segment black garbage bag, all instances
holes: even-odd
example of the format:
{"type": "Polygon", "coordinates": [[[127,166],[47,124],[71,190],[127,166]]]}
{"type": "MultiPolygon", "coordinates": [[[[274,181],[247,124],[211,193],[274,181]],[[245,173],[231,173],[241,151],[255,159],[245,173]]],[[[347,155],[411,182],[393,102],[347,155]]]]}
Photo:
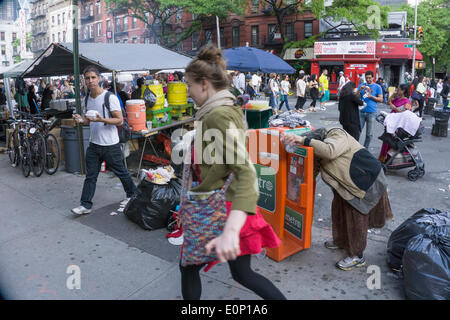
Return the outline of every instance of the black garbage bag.
{"type": "Polygon", "coordinates": [[[148,108],[152,108],[155,104],[157,100],[157,97],[154,92],[147,87],[144,92],[143,98],[146,106],[148,108]]]}
{"type": "Polygon", "coordinates": [[[418,211],[405,221],[394,231],[392,233],[388,241],[387,248],[388,257],[387,262],[391,269],[399,272],[402,268],[402,260],[404,251],[406,248],[409,240],[417,235],[426,233],[428,229],[438,226],[450,224],[450,212],[443,212],[439,210],[431,208],[425,208],[418,211]]]}
{"type": "Polygon", "coordinates": [[[174,210],[180,201],[181,183],[179,179],[171,179],[167,184],[163,185],[155,184],[143,179],[138,186],[136,191],[124,209],[124,214],[131,220],[146,230],[153,230],[166,227],[171,214],[170,210],[174,210]]]}
{"type": "Polygon", "coordinates": [[[408,299],[421,300],[450,300],[450,224],[445,226],[433,227],[429,229],[427,233],[418,235],[409,240],[408,244],[403,256],[403,269],[405,293],[408,299]]]}

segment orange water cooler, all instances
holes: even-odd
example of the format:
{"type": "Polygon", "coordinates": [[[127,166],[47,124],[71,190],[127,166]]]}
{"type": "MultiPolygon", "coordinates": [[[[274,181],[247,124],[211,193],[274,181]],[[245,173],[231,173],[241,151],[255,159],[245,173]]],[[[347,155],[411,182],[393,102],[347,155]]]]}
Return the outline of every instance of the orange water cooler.
{"type": "Polygon", "coordinates": [[[281,240],[281,245],[277,248],[267,248],[267,256],[278,262],[295,253],[310,247],[311,243],[311,231],[313,219],[314,203],[313,148],[296,146],[293,153],[288,153],[280,140],[280,134],[284,131],[291,133],[298,134],[311,130],[307,128],[292,129],[288,128],[268,128],[264,129],[249,130],[249,141],[248,146],[249,154],[257,172],[260,196],[257,204],[264,218],[271,226],[281,240]]]}

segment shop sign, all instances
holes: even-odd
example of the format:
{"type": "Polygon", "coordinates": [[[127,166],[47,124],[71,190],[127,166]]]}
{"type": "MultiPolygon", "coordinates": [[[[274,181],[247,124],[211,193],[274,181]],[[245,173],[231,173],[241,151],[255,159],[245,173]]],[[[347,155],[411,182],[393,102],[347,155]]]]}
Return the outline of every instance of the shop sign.
{"type": "Polygon", "coordinates": [[[296,59],[298,59],[304,56],[305,54],[303,50],[301,49],[300,49],[296,51],[294,55],[296,59]]]}
{"type": "Polygon", "coordinates": [[[314,54],[317,55],[362,55],[360,54],[375,55],[376,43],[375,41],[328,41],[326,42],[316,42],[314,46],[314,54]]]}
{"type": "Polygon", "coordinates": [[[257,204],[257,206],[266,210],[270,212],[275,212],[276,206],[276,172],[273,168],[256,164],[254,164],[256,171],[258,179],[259,191],[259,198],[257,204]],[[264,175],[261,174],[262,169],[264,169],[264,175]]]}
{"type": "Polygon", "coordinates": [[[303,215],[286,206],[285,209],[284,227],[286,231],[287,231],[300,240],[304,239],[303,238],[303,215]]]}
{"type": "Polygon", "coordinates": [[[350,68],[367,68],[367,64],[350,64],[350,68]]]}

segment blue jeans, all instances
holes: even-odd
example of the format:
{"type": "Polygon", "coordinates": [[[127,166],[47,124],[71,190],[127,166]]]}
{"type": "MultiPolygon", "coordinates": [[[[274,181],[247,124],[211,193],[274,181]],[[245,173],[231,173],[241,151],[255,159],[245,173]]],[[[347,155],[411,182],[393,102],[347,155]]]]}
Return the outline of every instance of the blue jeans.
{"type": "Polygon", "coordinates": [[[368,148],[372,139],[375,120],[376,118],[376,112],[366,112],[360,111],[361,133],[367,121],[367,125],[366,132],[364,146],[366,148],[368,148]]]}
{"type": "Polygon", "coordinates": [[[88,209],[91,209],[93,204],[92,202],[95,192],[97,179],[99,174],[102,162],[105,161],[108,167],[121,181],[126,193],[126,197],[129,198],[134,194],[136,187],[127,169],[126,169],[123,157],[119,143],[111,146],[102,146],[91,143],[90,144],[86,152],[86,176],[81,197],[81,205],[88,209]]]}
{"type": "Polygon", "coordinates": [[[278,99],[275,95],[274,96],[272,92],[269,97],[270,97],[269,102],[269,106],[276,110],[278,106],[278,99]]]}
{"type": "Polygon", "coordinates": [[[283,98],[283,102],[282,100],[278,108],[280,110],[281,110],[284,103],[286,104],[286,107],[288,111],[290,111],[290,107],[288,101],[288,95],[281,95],[283,98]]]}

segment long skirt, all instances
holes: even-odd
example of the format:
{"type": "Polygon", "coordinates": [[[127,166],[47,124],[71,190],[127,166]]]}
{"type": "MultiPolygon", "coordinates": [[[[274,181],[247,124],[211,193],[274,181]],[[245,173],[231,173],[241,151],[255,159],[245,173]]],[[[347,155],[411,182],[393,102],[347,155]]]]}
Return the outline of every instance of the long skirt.
{"type": "Polygon", "coordinates": [[[375,207],[367,214],[363,214],[354,208],[333,189],[334,197],[332,203],[332,231],[334,244],[347,251],[349,257],[362,256],[367,244],[367,237],[368,229],[375,228],[382,228],[387,220],[393,219],[393,216],[387,192],[384,193],[375,207]]]}

